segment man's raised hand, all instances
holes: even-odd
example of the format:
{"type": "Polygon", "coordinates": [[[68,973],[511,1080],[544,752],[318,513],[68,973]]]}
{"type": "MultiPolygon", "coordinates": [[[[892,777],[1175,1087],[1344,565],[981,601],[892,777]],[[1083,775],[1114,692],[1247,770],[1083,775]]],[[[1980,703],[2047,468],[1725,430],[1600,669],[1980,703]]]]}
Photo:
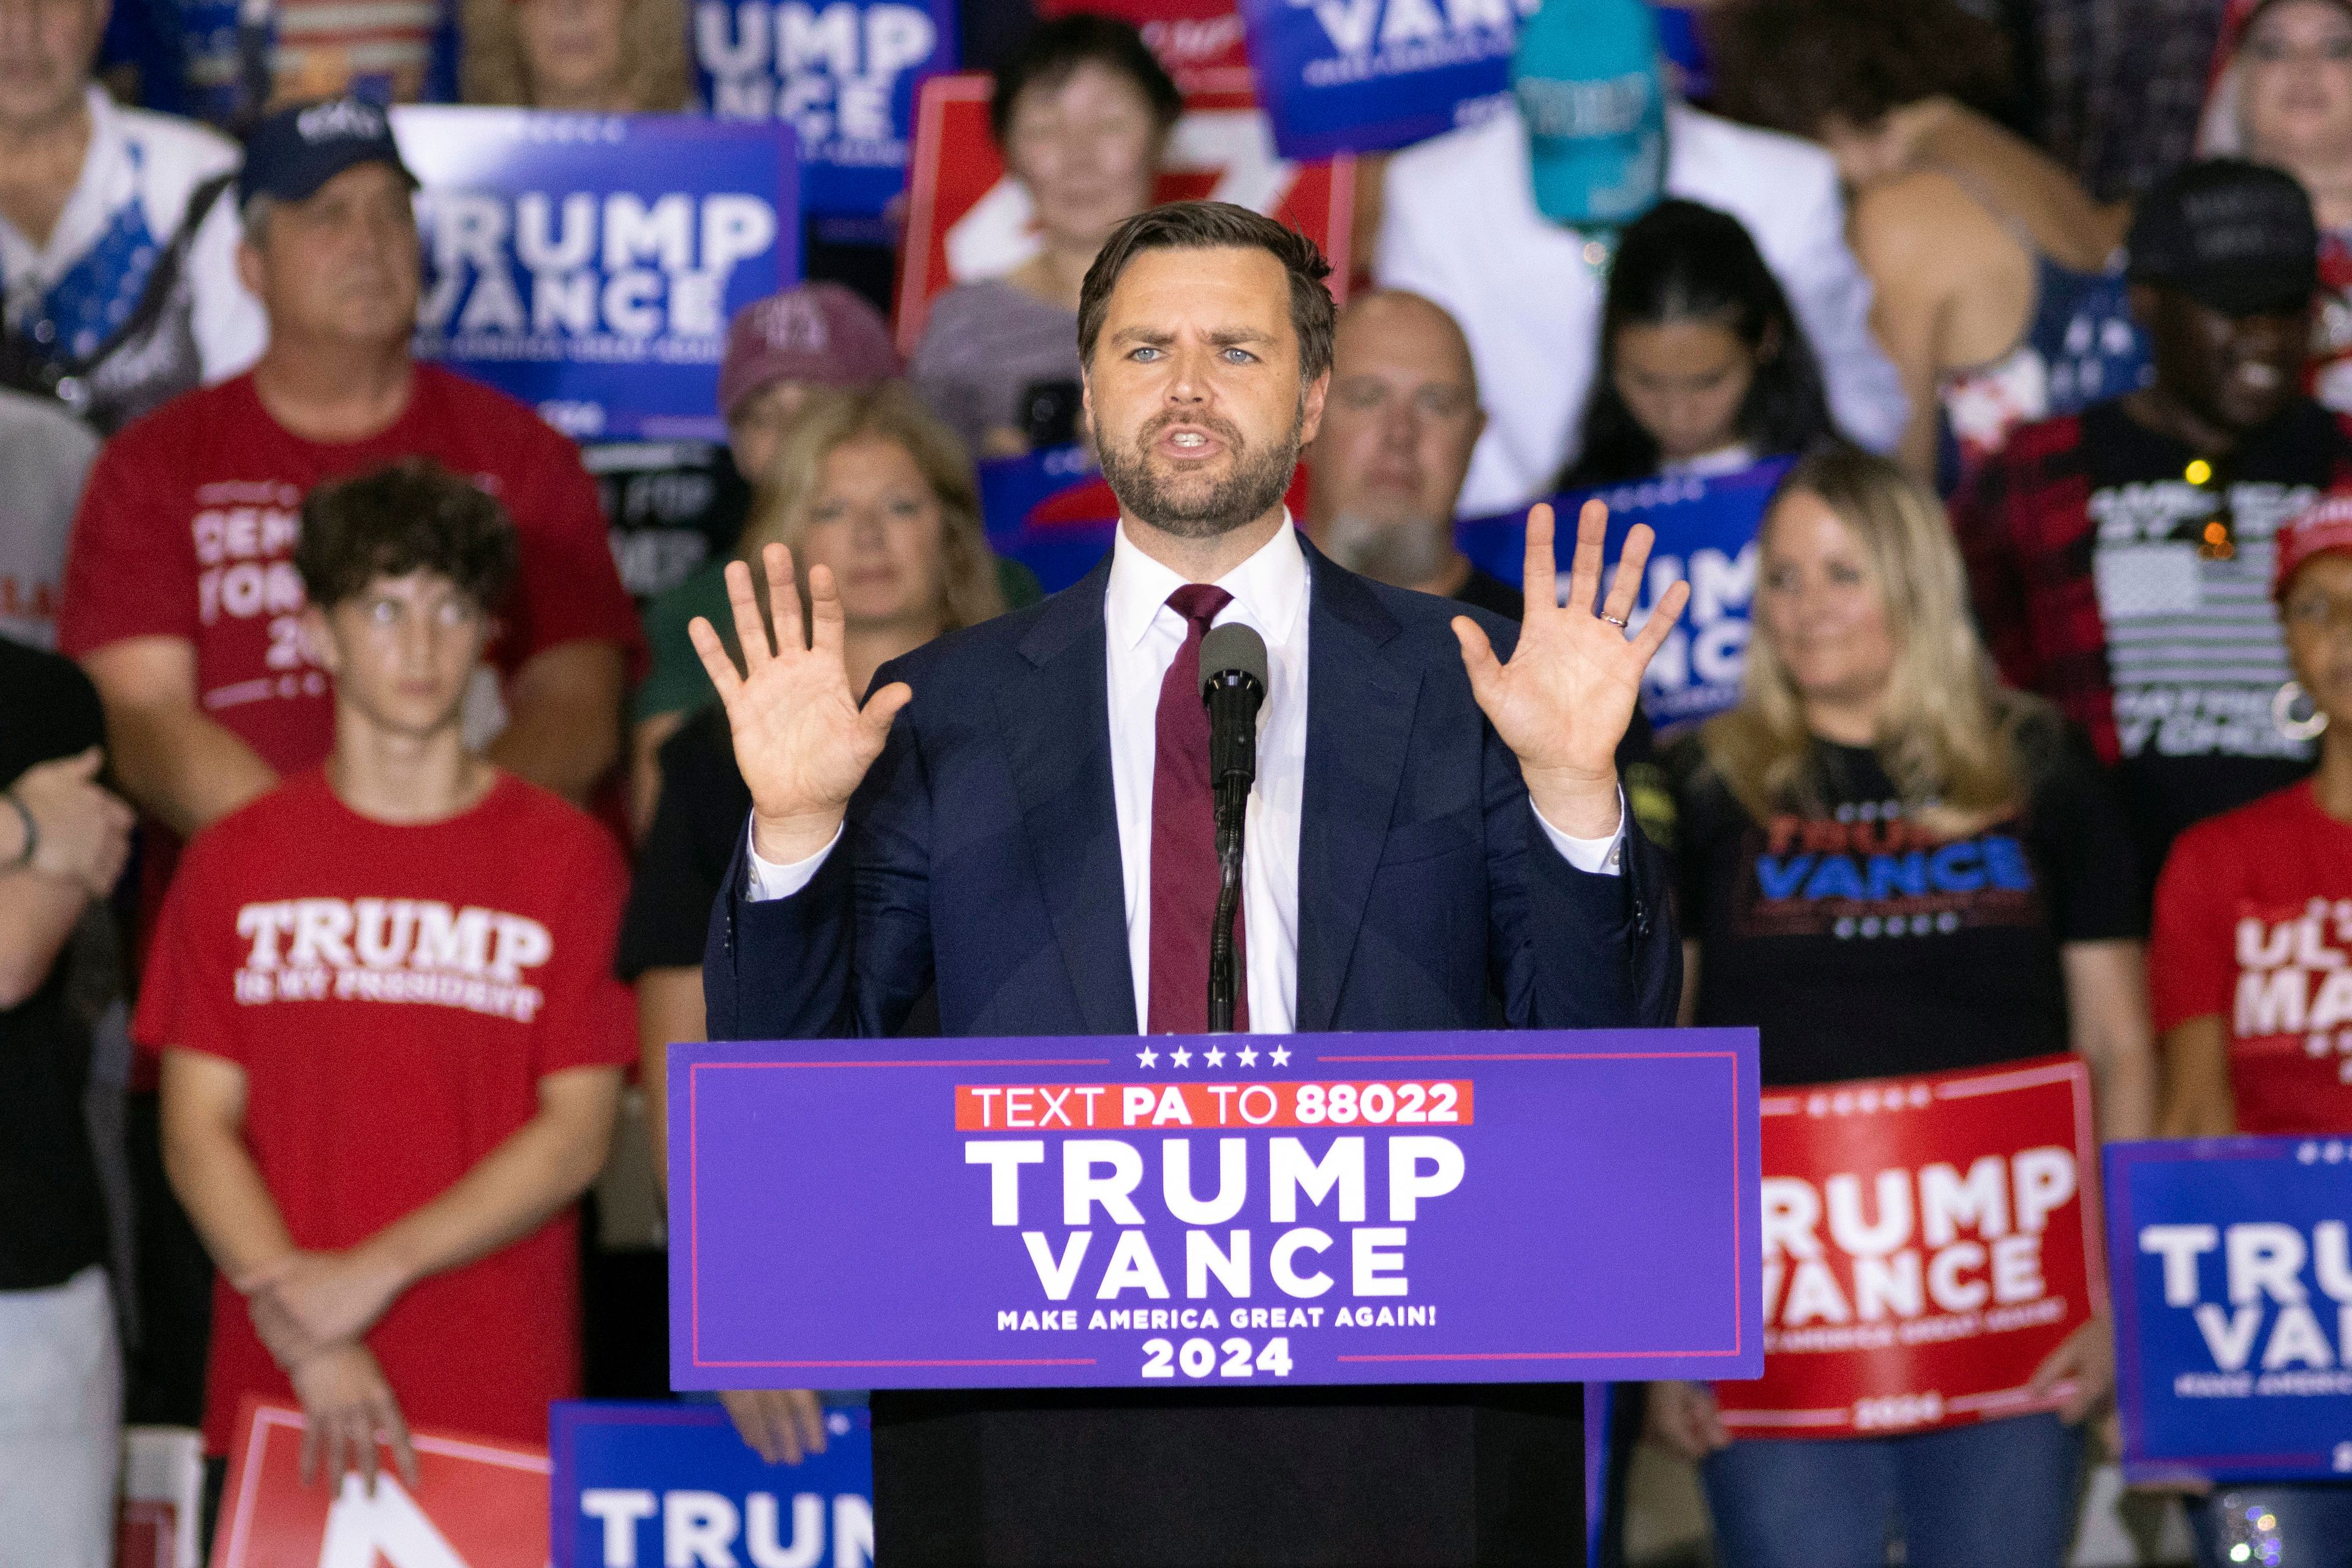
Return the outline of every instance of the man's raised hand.
{"type": "Polygon", "coordinates": [[[739,672],[708,618],[695,617],[688,633],[727,712],[736,760],[753,800],[753,847],[764,859],[782,865],[803,860],[825,847],[843,820],[847,802],[883,748],[895,716],[913,694],[902,681],[875,692],[862,709],[849,687],[844,659],[844,615],[830,569],[819,565],[810,572],[811,635],[805,635],[792,557],[785,546],[771,543],[761,552],[776,638],[772,644],[760,611],[749,566],[730,562],[724,576],[745,668],[739,672]]]}
{"type": "Polygon", "coordinates": [[[1620,818],[1614,753],[1633,718],[1643,671],[1676,622],[1688,597],[1687,584],[1676,582],[1662,596],[1637,636],[1626,632],[1654,535],[1644,524],[1630,531],[1609,595],[1597,612],[1608,509],[1597,500],[1586,501],[1579,518],[1567,604],[1556,603],[1553,508],[1539,503],[1529,510],[1524,569],[1525,620],[1509,662],[1498,661],[1484,631],[1467,616],[1453,619],[1475,699],[1501,738],[1517,756],[1534,805],[1551,826],[1570,837],[1597,838],[1614,833],[1620,818]]]}

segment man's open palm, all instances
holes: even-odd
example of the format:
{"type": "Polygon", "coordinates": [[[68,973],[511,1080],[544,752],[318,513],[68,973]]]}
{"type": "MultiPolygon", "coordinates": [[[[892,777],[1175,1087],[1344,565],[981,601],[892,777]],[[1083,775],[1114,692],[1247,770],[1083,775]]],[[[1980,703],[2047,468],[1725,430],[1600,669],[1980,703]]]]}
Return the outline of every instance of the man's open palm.
{"type": "Polygon", "coordinates": [[[1607,508],[1597,500],[1586,502],[1580,515],[1566,605],[1557,603],[1553,508],[1538,503],[1528,513],[1524,571],[1525,619],[1510,660],[1499,662],[1485,632],[1466,616],[1453,620],[1477,703],[1517,758],[1540,806],[1542,784],[1562,782],[1614,785],[1614,756],[1637,704],[1643,671],[1675,624],[1688,597],[1687,584],[1677,582],[1663,595],[1637,635],[1626,632],[1654,535],[1646,525],[1630,531],[1609,595],[1595,613],[1602,571],[1607,508]]]}
{"type": "Polygon", "coordinates": [[[805,858],[829,843],[856,789],[883,747],[895,716],[913,695],[903,682],[874,692],[862,709],[848,683],[844,659],[844,616],[832,574],[822,565],[810,572],[810,636],[806,636],[791,553],[784,546],[771,543],[761,552],[776,637],[772,642],[754,594],[751,568],[739,562],[726,566],[726,584],[744,666],[740,673],[708,618],[695,617],[688,633],[726,710],[737,763],[752,798],[755,848],[772,862],[789,863],[805,858]]]}

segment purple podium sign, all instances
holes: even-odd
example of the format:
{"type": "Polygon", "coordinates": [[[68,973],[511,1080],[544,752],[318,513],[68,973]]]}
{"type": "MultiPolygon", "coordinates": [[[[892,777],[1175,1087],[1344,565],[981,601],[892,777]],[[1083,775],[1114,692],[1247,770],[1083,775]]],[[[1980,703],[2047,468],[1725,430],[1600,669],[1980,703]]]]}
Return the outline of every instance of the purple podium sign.
{"type": "Polygon", "coordinates": [[[671,1048],[672,1380],[676,1388],[1100,1386],[1748,1378],[1762,1373],[1756,1032],[1685,1030],[691,1044],[671,1048]]]}

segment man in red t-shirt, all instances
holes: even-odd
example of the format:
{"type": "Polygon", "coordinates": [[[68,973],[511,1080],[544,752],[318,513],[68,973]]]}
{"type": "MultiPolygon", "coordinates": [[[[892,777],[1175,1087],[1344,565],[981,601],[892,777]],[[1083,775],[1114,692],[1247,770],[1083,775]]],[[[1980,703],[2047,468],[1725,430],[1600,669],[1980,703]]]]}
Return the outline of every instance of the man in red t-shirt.
{"type": "Polygon", "coordinates": [[[579,802],[617,759],[625,669],[639,637],[634,608],[619,582],[594,488],[572,443],[510,398],[409,356],[422,271],[408,174],[380,108],[341,100],[284,110],[263,121],[249,141],[236,194],[246,218],[240,273],[269,317],[269,347],[250,374],[180,397],[114,437],[93,468],[74,528],[59,614],[59,649],[79,659],[101,691],[120,780],[140,806],[185,836],[324,758],[333,733],[326,678],[299,636],[304,595],[291,562],[301,500],[313,485],[412,455],[432,457],[499,499],[517,528],[521,562],[516,590],[499,602],[488,657],[501,673],[506,724],[488,751],[501,766],[579,802]]]}
{"type": "Polygon", "coordinates": [[[628,994],[612,973],[625,871],[610,836],[576,808],[469,752],[460,725],[467,687],[517,561],[513,531],[495,500],[437,465],[413,459],[312,492],[293,561],[308,593],[304,633],[334,684],[331,754],[196,837],[184,855],[156,932],[133,1032],[163,1054],[163,1139],[171,1181],[220,1269],[204,1425],[209,1450],[222,1452],[244,1395],[298,1396],[309,1418],[305,1464],[323,1453],[331,1486],[347,1465],[373,1476],[379,1436],[410,1467],[404,1420],[543,1443],[547,1403],[577,1392],[577,1198],[602,1165],[634,1034],[628,994]]]}

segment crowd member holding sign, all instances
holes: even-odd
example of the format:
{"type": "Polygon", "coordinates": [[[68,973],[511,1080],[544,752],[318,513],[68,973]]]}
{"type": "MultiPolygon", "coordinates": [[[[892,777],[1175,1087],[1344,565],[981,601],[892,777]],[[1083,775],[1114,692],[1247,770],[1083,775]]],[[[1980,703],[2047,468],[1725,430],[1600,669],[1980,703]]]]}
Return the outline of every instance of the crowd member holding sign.
{"type": "Polygon", "coordinates": [[[414,1486],[406,1421],[541,1444],[548,1404],[578,1392],[578,1246],[572,1204],[603,1164],[631,1040],[627,994],[610,973],[625,873],[608,835],[581,811],[468,751],[460,710],[520,555],[518,533],[493,498],[432,462],[410,460],[318,489],[305,503],[295,562],[308,594],[304,626],[334,683],[335,742],[329,757],[200,835],[184,856],[154,942],[134,1029],[142,1043],[164,1051],[165,1152],[173,1181],[220,1269],[205,1425],[208,1452],[222,1453],[244,1396],[299,1397],[306,1415],[305,1470],[322,1455],[331,1489],[347,1466],[374,1477],[379,1439],[389,1440],[414,1486]]]}
{"type": "MultiPolygon", "coordinates": [[[[982,528],[976,482],[961,446],[899,383],[855,393],[820,394],[807,405],[771,469],[772,482],[747,532],[744,554],[778,542],[811,569],[822,564],[842,588],[844,659],[850,690],[866,691],[880,666],[950,631],[976,624],[1004,608],[995,561],[982,528]]],[[[661,747],[658,805],[639,851],[620,940],[618,973],[635,986],[643,1083],[656,1177],[667,1186],[667,1056],[669,1044],[706,1038],[701,963],[708,917],[721,890],[753,801],[734,759],[726,718],[698,663],[691,673],[703,689],[698,711],[661,747]]],[[[804,1391],[751,1390],[722,1395],[746,1441],[772,1460],[824,1447],[816,1398],[804,1391]]],[[[909,1034],[935,1033],[935,1021],[908,1025],[909,1034]]]]}
{"type": "Polygon", "coordinates": [[[237,213],[226,195],[236,162],[236,149],[219,134],[193,122],[115,104],[90,78],[90,68],[110,9],[105,0],[51,0],[17,9],[0,31],[0,280],[5,280],[5,335],[0,335],[0,384],[51,397],[105,432],[182,392],[241,372],[260,353],[265,333],[260,311],[237,278],[237,213]]]}
{"type": "Polygon", "coordinates": [[[670,113],[693,108],[688,8],[677,0],[468,0],[463,10],[462,94],[467,102],[582,113],[670,113]]]}
{"type": "MultiPolygon", "coordinates": [[[[283,110],[255,128],[237,184],[246,233],[237,265],[269,312],[269,350],[250,373],[179,398],[116,437],[98,457],[74,526],[58,624],[59,648],[83,664],[103,699],[121,787],[164,833],[147,838],[142,858],[142,921],[152,921],[173,866],[172,844],[323,761],[334,740],[333,699],[302,630],[303,586],[293,563],[302,499],[314,484],[411,455],[429,455],[495,494],[515,522],[523,570],[499,605],[490,652],[508,722],[488,747],[499,764],[574,800],[583,799],[617,756],[625,666],[637,646],[636,616],[619,583],[593,489],[571,443],[512,399],[410,356],[422,266],[408,177],[382,109],[350,100],[283,110]]],[[[132,1387],[152,1386],[154,1416],[190,1422],[199,1401],[208,1271],[154,1164],[152,1063],[143,1064],[131,1107],[131,1144],[141,1236],[142,1347],[132,1387]]]]}
{"type": "Polygon", "coordinates": [[[1738,217],[1785,289],[1820,361],[1840,428],[1871,447],[1892,447],[1905,426],[1902,383],[1867,328],[1872,291],[1847,247],[1834,163],[1818,148],[1709,116],[1671,98],[1660,72],[1654,20],[1638,0],[1548,0],[1521,27],[1512,74],[1518,110],[1399,153],[1389,163],[1376,268],[1381,282],[1423,294],[1451,310],[1468,335],[1492,417],[1470,470],[1464,500],[1473,513],[1499,512],[1538,497],[1577,456],[1578,422],[1600,357],[1602,287],[1622,228],[1667,195],[1700,202],[1738,217]]]}
{"type": "Polygon", "coordinates": [[[1998,97],[2005,49],[1992,25],[1951,0],[1883,5],[1869,0],[1738,0],[1707,20],[1723,113],[1821,142],[1833,156],[1852,198],[1851,240],[1874,289],[1873,328],[1901,372],[1911,411],[1899,453],[1914,474],[1957,483],[1962,469],[1998,449],[2014,426],[2137,390],[2147,363],[2146,342],[2130,312],[2118,257],[2125,211],[2096,205],[2061,163],[1969,104],[1998,97]]]}
{"type": "Polygon", "coordinates": [[[934,300],[910,372],[925,399],[980,458],[1014,456],[1075,439],[1081,372],[1073,350],[1082,280],[1109,233],[1150,205],[1167,140],[1183,107],[1178,89],[1131,22],[1081,11],[1039,22],[994,75],[990,124],[1009,175],[1029,197],[1038,244],[1036,255],[1008,276],[961,284],[934,300]]]}
{"type": "Polygon", "coordinates": [[[0,637],[0,1564],[9,1568],[109,1568],[112,1562],[122,1384],[114,1302],[105,1269],[107,1215],[83,1098],[90,1069],[92,998],[111,989],[77,938],[87,916],[115,885],[127,852],[131,813],[98,783],[103,717],[88,679],[64,658],[0,637]]]}
{"type": "Polygon", "coordinates": [[[1661,474],[1711,477],[1736,472],[1769,457],[1802,452],[1835,435],[1817,359],[1787,299],[1738,219],[1691,202],[1669,198],[1627,226],[1611,271],[1601,315],[1599,366],[1582,417],[1578,457],[1558,481],[1559,489],[1602,487],[1661,474]]]}
{"type": "Polygon", "coordinates": [[[2272,699],[2291,672],[2268,599],[2270,548],[2276,529],[2328,489],[2352,483],[2352,426],[2300,394],[2315,288],[2316,236],[2307,196],[2286,174],[2241,162],[2220,159],[2180,170],[2139,202],[2129,239],[2133,309],[2150,333],[2154,371],[2150,385],[2070,416],[2021,427],[1956,499],[1951,518],[1970,563],[1976,609],[1987,642],[2010,684],[2049,697],[2085,731],[2116,773],[2144,877],[2153,878],[2175,836],[2189,825],[2283,787],[2309,770],[2310,743],[2274,722],[2272,699]]]}
{"type": "MultiPolygon", "coordinates": [[[[2090,748],[2045,703],[2000,689],[1968,619],[1964,573],[1934,495],[1886,460],[1841,450],[1809,457],[1791,471],[1761,533],[1758,595],[1742,701],[1676,750],[1683,915],[1689,924],[1683,1022],[1759,1026],[1766,1086],[1929,1073],[2075,1051],[2091,1064],[2105,1136],[2147,1136],[2155,1094],[2141,980],[2140,919],[2127,837],[2090,748]],[[1879,864],[1914,848],[1933,851],[1936,886],[1881,885],[1879,864]]],[[[1730,1437],[1702,1385],[1653,1385],[1651,1430],[1700,1462],[1724,1557],[1744,1568],[1879,1562],[1895,1518],[1914,1567],[2057,1564],[2072,1531],[2081,1442],[2072,1428],[2112,1385],[2106,1322],[2093,1319],[2043,1367],[2037,1383],[2078,1380],[2066,1408],[1896,1437],[1730,1437]]]]}
{"type": "MultiPolygon", "coordinates": [[[[1601,508],[1580,518],[1566,605],[1536,595],[1517,640],[1500,619],[1355,577],[1304,541],[1282,506],[1301,445],[1316,436],[1328,386],[1333,308],[1316,247],[1276,220],[1227,203],[1175,203],[1119,225],[1087,274],[1077,338],[1096,452],[1123,511],[1111,556],[1072,589],[884,665],[862,707],[845,669],[844,584],[814,567],[804,618],[793,554],[779,544],[761,552],[776,636],[771,643],[747,565],[729,567],[742,671],[708,621],[692,633],[723,703],[753,811],[713,914],[704,968],[709,1034],[733,1040],[891,1035],[934,987],[944,1036],[1202,1032],[1217,880],[1199,663],[1212,626],[1244,626],[1266,647],[1268,689],[1243,872],[1236,1026],[1255,1033],[1478,1026],[1492,992],[1511,1025],[1576,1027],[1667,1022],[1680,962],[1657,853],[1625,816],[1612,755],[1634,711],[1641,674],[1687,597],[1677,584],[1637,637],[1624,630],[1650,539],[1636,528],[1604,601],[1601,508]]],[[[1184,1477],[1186,1507],[1163,1542],[1170,1556],[1381,1559],[1362,1524],[1381,1460],[1284,1451],[1249,1419],[1205,1451],[1166,1393],[1099,1414],[1086,1480],[1101,1521],[1163,1506],[1169,1477],[1184,1477]],[[1299,1478],[1281,1510],[1249,1506],[1269,1466],[1299,1478]]],[[[1055,1459],[1013,1439],[1026,1411],[1070,1408],[1050,1394],[877,1398],[877,1493],[894,1484],[893,1465],[942,1434],[1003,1434],[989,1521],[934,1518],[955,1540],[920,1543],[929,1559],[990,1533],[1005,1556],[1085,1560],[1087,1522],[1034,1501],[1071,1484],[1055,1459]]],[[[1529,521],[1527,575],[1554,579],[1550,511],[1529,521]]]]}
{"type": "MultiPolygon", "coordinates": [[[[2352,930],[2340,916],[2352,894],[2352,494],[2335,493],[2278,531],[2271,584],[2294,676],[2274,699],[2280,726],[2318,740],[2319,765],[2315,776],[2189,828],[2178,840],[2158,880],[2149,960],[2150,994],[2166,1067],[2159,1132],[2170,1138],[2352,1132],[2352,1014],[2336,982],[2352,930]]],[[[2226,1565],[2223,1538],[2246,1509],[2272,1515],[2285,1563],[2321,1562],[2352,1543],[2352,1487],[2323,1483],[2232,1487],[2189,1505],[2202,1564],[2226,1565]]]]}

